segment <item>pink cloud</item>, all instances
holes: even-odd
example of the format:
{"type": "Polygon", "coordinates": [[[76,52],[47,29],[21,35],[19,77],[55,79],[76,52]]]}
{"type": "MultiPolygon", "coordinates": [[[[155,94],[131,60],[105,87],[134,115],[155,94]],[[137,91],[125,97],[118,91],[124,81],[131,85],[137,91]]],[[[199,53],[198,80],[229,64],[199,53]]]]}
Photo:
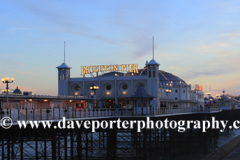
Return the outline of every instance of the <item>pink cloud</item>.
{"type": "Polygon", "coordinates": [[[37,74],[38,73],[33,73],[30,71],[25,71],[25,72],[17,70],[13,70],[19,74],[24,75],[41,75],[39,73],[37,74]]]}

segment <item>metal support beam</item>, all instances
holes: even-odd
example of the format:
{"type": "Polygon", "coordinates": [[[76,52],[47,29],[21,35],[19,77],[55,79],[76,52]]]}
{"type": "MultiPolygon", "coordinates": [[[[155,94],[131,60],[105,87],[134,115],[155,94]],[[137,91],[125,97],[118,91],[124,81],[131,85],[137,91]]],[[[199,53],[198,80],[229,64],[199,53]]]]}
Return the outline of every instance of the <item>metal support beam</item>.
{"type": "Polygon", "coordinates": [[[10,138],[8,138],[7,143],[8,141],[7,146],[7,154],[8,152],[7,156],[8,155],[7,159],[10,160],[10,138]]]}
{"type": "Polygon", "coordinates": [[[52,141],[52,159],[56,159],[56,137],[57,136],[53,137],[51,143],[52,141]]]}
{"type": "Polygon", "coordinates": [[[2,159],[4,160],[4,148],[5,144],[4,146],[4,140],[2,140],[2,159]]]}
{"type": "Polygon", "coordinates": [[[81,142],[82,144],[81,138],[81,134],[83,133],[79,132],[78,131],[77,138],[77,150],[78,156],[78,160],[81,160],[82,158],[82,147],[81,142]]]}
{"type": "Polygon", "coordinates": [[[38,159],[38,139],[36,138],[35,145],[36,149],[35,147],[35,159],[38,159]]]}
{"type": "Polygon", "coordinates": [[[64,135],[64,142],[65,146],[64,144],[65,150],[65,159],[67,159],[67,147],[68,149],[67,136],[68,132],[66,131],[64,135]]]}
{"type": "Polygon", "coordinates": [[[71,159],[75,158],[73,156],[73,143],[74,143],[73,139],[74,141],[73,136],[73,132],[70,133],[71,138],[70,136],[71,140],[71,159]]]}
{"type": "Polygon", "coordinates": [[[88,159],[88,132],[85,133],[86,139],[86,149],[85,147],[86,153],[86,159],[88,159]]]}
{"type": "Polygon", "coordinates": [[[44,160],[47,160],[47,141],[46,143],[47,140],[45,136],[44,141],[44,160]]]}

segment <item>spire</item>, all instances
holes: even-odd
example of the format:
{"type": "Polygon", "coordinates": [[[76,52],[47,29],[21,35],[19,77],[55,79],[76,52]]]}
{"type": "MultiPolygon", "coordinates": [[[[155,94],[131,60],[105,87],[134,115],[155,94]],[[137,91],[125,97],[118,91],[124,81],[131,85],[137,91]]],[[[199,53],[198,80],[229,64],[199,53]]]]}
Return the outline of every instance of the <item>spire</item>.
{"type": "Polygon", "coordinates": [[[149,62],[146,61],[146,65],[159,65],[154,59],[154,35],[152,38],[152,50],[153,54],[152,52],[153,56],[152,54],[153,57],[151,61],[149,62]]]}
{"type": "Polygon", "coordinates": [[[65,40],[64,42],[64,64],[65,62],[65,40]]]}
{"type": "Polygon", "coordinates": [[[65,40],[64,43],[64,62],[59,66],[55,68],[61,69],[64,68],[71,69],[71,67],[67,66],[67,64],[65,62],[65,40]]]}
{"type": "Polygon", "coordinates": [[[153,48],[152,47],[153,57],[153,61],[154,59],[154,35],[152,41],[152,46],[153,48]]]}

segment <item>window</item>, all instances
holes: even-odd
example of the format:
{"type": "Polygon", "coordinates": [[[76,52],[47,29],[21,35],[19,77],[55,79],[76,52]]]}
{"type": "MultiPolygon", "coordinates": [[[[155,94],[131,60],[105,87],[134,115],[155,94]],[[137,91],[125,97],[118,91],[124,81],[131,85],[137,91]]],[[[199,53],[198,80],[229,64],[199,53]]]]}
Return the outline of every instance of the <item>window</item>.
{"type": "Polygon", "coordinates": [[[128,88],[127,84],[124,84],[122,87],[123,90],[126,90],[128,88]]]}
{"type": "Polygon", "coordinates": [[[177,96],[175,99],[176,100],[178,100],[177,96]]]}
{"type": "Polygon", "coordinates": [[[64,73],[63,75],[63,80],[65,80],[66,79],[66,75],[64,73]]]}
{"type": "Polygon", "coordinates": [[[175,93],[178,93],[178,90],[176,88],[175,93]]]}
{"type": "Polygon", "coordinates": [[[107,85],[106,88],[107,90],[111,90],[111,85],[107,85]]]}
{"type": "Polygon", "coordinates": [[[185,93],[185,90],[183,90],[183,93],[185,93]]]}
{"type": "Polygon", "coordinates": [[[61,74],[59,74],[59,80],[61,80],[61,74]]]}
{"type": "Polygon", "coordinates": [[[151,71],[149,71],[149,77],[151,77],[151,71]]]}
{"type": "Polygon", "coordinates": [[[75,91],[79,91],[80,89],[80,87],[79,86],[75,86],[75,91]]]}
{"type": "Polygon", "coordinates": [[[153,77],[155,77],[155,71],[153,71],[153,77]]]}

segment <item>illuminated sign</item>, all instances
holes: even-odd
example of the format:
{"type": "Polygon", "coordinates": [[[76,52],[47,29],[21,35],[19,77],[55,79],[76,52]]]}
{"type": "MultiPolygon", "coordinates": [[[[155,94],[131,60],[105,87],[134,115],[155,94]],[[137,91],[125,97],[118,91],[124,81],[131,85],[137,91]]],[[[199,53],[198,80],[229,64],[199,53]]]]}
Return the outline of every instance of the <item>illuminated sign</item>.
{"type": "Polygon", "coordinates": [[[203,86],[198,84],[196,84],[196,90],[199,91],[203,91],[203,86]]]}
{"type": "Polygon", "coordinates": [[[89,74],[95,72],[114,71],[122,71],[122,72],[124,71],[134,73],[138,73],[138,65],[136,64],[124,64],[122,65],[104,65],[88,66],[81,66],[81,75],[89,74]]]}

